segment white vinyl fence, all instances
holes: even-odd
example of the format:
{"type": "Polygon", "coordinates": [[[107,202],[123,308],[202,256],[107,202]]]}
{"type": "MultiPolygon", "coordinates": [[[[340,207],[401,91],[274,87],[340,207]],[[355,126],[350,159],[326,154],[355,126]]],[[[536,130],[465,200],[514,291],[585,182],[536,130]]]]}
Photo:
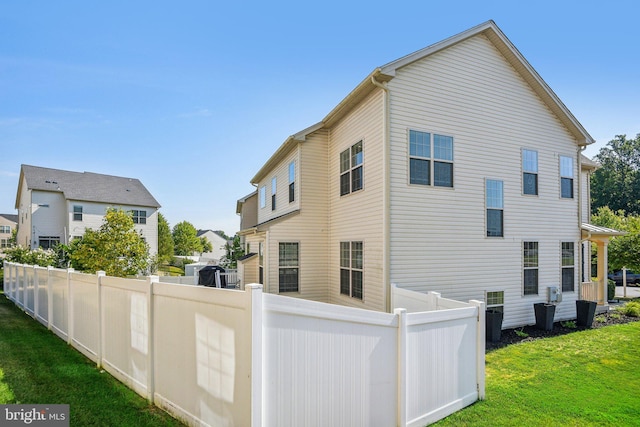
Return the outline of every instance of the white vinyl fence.
{"type": "Polygon", "coordinates": [[[246,285],[246,291],[160,283],[154,275],[144,280],[126,279],[5,263],[4,294],[25,311],[142,396],[191,425],[240,426],[424,426],[484,397],[484,308],[482,302],[463,303],[441,298],[437,293],[426,295],[392,287],[394,313],[381,313],[261,293],[262,285],[246,285]]]}

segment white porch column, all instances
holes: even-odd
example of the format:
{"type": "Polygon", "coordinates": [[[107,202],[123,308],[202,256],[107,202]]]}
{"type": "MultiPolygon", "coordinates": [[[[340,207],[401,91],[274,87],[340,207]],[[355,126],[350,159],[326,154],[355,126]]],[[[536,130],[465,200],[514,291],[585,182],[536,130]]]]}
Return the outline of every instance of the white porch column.
{"type": "Polygon", "coordinates": [[[598,301],[597,301],[599,305],[607,305],[607,286],[608,276],[607,272],[608,268],[608,252],[607,254],[608,246],[608,241],[598,241],[597,244],[598,251],[597,264],[597,271],[598,289],[597,293],[598,301]]]}

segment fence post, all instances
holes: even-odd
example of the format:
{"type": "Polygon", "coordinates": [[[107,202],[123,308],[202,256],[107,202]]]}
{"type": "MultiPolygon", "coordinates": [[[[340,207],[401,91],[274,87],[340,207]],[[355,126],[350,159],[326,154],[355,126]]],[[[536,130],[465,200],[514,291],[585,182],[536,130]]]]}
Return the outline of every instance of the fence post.
{"type": "Polygon", "coordinates": [[[398,317],[397,344],[397,426],[404,427],[407,425],[407,343],[407,311],[403,308],[396,308],[393,313],[398,317]]]}
{"type": "Polygon", "coordinates": [[[103,271],[96,271],[96,281],[98,316],[98,324],[97,328],[98,338],[98,342],[96,354],[97,358],[97,368],[101,368],[103,355],[104,342],[105,338],[104,323],[103,319],[104,313],[102,301],[102,280],[107,274],[103,271]]]}
{"type": "Polygon", "coordinates": [[[476,326],[476,378],[478,394],[478,400],[485,400],[485,332],[486,334],[485,325],[485,303],[482,301],[474,300],[470,300],[469,303],[477,307],[478,312],[476,326]]]}
{"type": "Polygon", "coordinates": [[[251,409],[251,427],[260,427],[262,424],[262,411],[263,401],[262,390],[263,376],[262,363],[264,358],[263,349],[262,333],[263,323],[263,304],[262,285],[258,284],[251,284],[246,286],[246,290],[249,300],[249,312],[251,328],[251,409]]]}
{"type": "Polygon", "coordinates": [[[153,291],[154,293],[154,282],[160,282],[159,276],[152,275],[147,278],[148,287],[147,288],[147,328],[148,339],[147,358],[147,368],[149,373],[147,376],[147,400],[152,404],[154,403],[155,385],[155,356],[154,352],[155,348],[154,323],[154,312],[155,312],[153,291]]]}
{"type": "Polygon", "coordinates": [[[429,310],[438,310],[438,299],[441,298],[441,294],[437,292],[433,292],[431,291],[427,293],[428,297],[429,305],[429,310]]]}
{"type": "Polygon", "coordinates": [[[48,330],[52,329],[53,305],[53,278],[52,280],[53,267],[48,265],[47,270],[47,326],[48,330]]]}
{"type": "Polygon", "coordinates": [[[33,266],[34,272],[33,278],[34,282],[33,287],[33,291],[34,305],[33,303],[34,311],[34,318],[36,321],[38,317],[39,307],[39,285],[38,270],[36,266],[35,265],[33,266]]]}
{"type": "Polygon", "coordinates": [[[73,300],[72,293],[71,276],[74,271],[74,268],[67,268],[67,293],[68,297],[67,306],[67,343],[71,346],[73,339],[73,331],[74,329],[73,324],[74,320],[73,311],[73,300]]]}

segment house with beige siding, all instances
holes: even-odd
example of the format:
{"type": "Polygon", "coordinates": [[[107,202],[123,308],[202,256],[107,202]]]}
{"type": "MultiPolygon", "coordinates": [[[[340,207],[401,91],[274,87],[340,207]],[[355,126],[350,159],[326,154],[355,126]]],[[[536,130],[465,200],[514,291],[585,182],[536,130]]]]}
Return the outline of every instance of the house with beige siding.
{"type": "Polygon", "coordinates": [[[75,238],[83,236],[86,228],[95,229],[101,227],[107,209],[111,207],[122,209],[131,213],[136,231],[140,233],[149,246],[150,256],[158,253],[158,223],[157,215],[160,205],[147,189],[138,179],[85,172],[77,172],[27,165],[22,165],[20,174],[15,207],[18,211],[18,224],[17,243],[28,248],[51,248],[59,243],[67,244],[75,238]]]}
{"type": "Polygon", "coordinates": [[[390,311],[390,284],[420,292],[437,291],[444,297],[462,300],[481,299],[504,312],[504,327],[534,323],[533,303],[548,301],[550,288],[562,295],[556,309],[556,320],[575,318],[575,303],[583,288],[602,304],[606,304],[606,244],[615,231],[589,226],[588,174],[597,166],[580,154],[594,140],[492,20],[442,41],[375,69],[320,122],[287,138],[250,181],[257,191],[238,201],[237,212],[241,217],[241,234],[249,253],[239,267],[242,283],[262,282],[266,292],[374,310],[390,311]],[[591,284],[590,265],[590,241],[599,242],[598,277],[591,284]]]}
{"type": "Polygon", "coordinates": [[[12,233],[17,229],[17,223],[18,219],[17,215],[13,214],[0,214],[0,255],[4,249],[9,248],[11,244],[12,233]]]}

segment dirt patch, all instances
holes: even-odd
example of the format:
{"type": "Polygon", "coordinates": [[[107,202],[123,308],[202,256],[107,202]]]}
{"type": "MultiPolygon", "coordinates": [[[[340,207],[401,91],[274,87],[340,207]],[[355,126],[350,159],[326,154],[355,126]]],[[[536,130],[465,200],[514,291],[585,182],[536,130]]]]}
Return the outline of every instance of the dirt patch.
{"type": "Polygon", "coordinates": [[[512,344],[546,338],[575,332],[587,329],[595,329],[610,325],[630,323],[631,322],[640,321],[640,318],[628,316],[614,311],[610,311],[605,313],[596,314],[592,328],[588,328],[577,326],[573,328],[568,326],[569,322],[555,322],[551,331],[547,331],[539,329],[534,325],[525,326],[520,328],[506,329],[502,331],[500,341],[494,342],[486,341],[486,351],[489,352],[506,346],[512,344]],[[518,332],[524,332],[518,336],[518,332]]]}

